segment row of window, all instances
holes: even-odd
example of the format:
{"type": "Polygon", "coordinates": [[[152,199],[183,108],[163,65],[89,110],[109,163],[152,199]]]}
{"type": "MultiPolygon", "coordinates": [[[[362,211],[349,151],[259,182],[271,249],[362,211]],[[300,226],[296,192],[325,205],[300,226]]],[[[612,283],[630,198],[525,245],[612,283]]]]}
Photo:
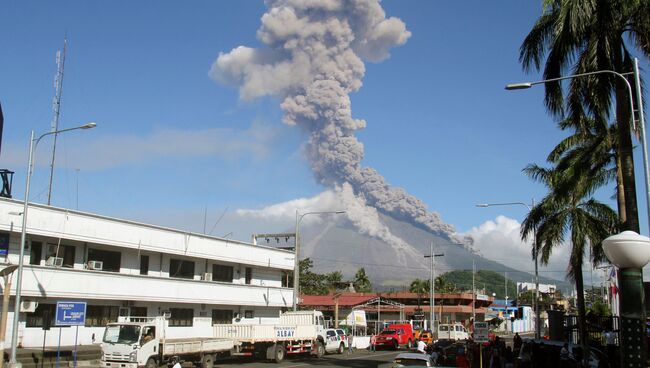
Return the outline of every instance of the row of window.
{"type": "MultiPolygon", "coordinates": [[[[75,253],[75,247],[67,245],[47,244],[44,247],[43,243],[33,241],[30,253],[30,264],[35,265],[39,265],[44,258],[48,262],[56,262],[51,260],[58,258],[62,259],[59,265],[55,263],[51,264],[70,268],[74,267],[75,253]]],[[[106,271],[119,272],[121,265],[121,252],[89,248],[88,251],[88,261],[102,262],[101,270],[106,271]]],[[[194,279],[195,273],[195,261],[176,259],[170,259],[169,276],[173,278],[194,279]]],[[[212,264],[212,281],[228,282],[232,283],[234,267],[226,265],[212,264]]],[[[149,271],[149,255],[140,255],[140,275],[147,275],[149,271]]],[[[245,271],[245,284],[251,284],[252,280],[252,268],[246,266],[245,271]]]]}
{"type": "MultiPolygon", "coordinates": [[[[87,305],[85,327],[103,327],[112,322],[117,322],[119,316],[131,315],[132,316],[147,316],[147,307],[139,307],[121,308],[117,306],[97,306],[87,305]]],[[[34,313],[27,313],[26,323],[26,327],[39,327],[50,326],[54,327],[56,305],[39,303],[34,313]]],[[[169,326],[182,327],[189,327],[193,325],[194,313],[194,309],[190,308],[169,308],[171,316],[168,321],[169,326]]],[[[234,315],[233,310],[217,309],[212,309],[212,324],[226,324],[231,323],[234,315]]],[[[254,314],[252,310],[246,310],[244,313],[245,318],[253,318],[254,314]]]]}

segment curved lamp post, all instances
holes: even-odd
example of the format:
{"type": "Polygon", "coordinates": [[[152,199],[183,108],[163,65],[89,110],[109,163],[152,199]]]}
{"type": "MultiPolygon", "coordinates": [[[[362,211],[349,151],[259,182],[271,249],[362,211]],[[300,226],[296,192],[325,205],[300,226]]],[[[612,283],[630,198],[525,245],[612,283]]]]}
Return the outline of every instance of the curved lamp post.
{"type": "Polygon", "coordinates": [[[294,262],[293,299],[293,311],[297,311],[297,307],[299,300],[299,253],[300,249],[299,236],[299,225],[303,218],[308,215],[336,214],[342,214],[347,211],[325,211],[309,212],[299,215],[298,209],[296,211],[295,236],[295,253],[294,262]]]}
{"type": "Polygon", "coordinates": [[[46,136],[65,132],[80,129],[88,129],[96,127],[96,123],[92,122],[77,127],[48,132],[41,135],[35,139],[33,130],[32,129],[29,144],[29,149],[28,164],[26,176],[26,184],[24,206],[22,214],[22,226],[16,284],[16,289],[12,330],[11,349],[11,359],[9,363],[9,367],[18,367],[22,366],[16,361],[18,329],[21,293],[24,251],[26,242],[26,232],[28,205],[29,197],[30,181],[34,165],[33,155],[36,148],[41,139],[46,136]]]}
{"type": "Polygon", "coordinates": [[[643,102],[638,63],[638,59],[634,57],[633,64],[633,72],[627,73],[621,73],[611,70],[600,70],[538,81],[534,82],[529,82],[509,84],[505,86],[505,90],[514,90],[527,89],[540,84],[600,74],[608,74],[613,75],[624,81],[629,95],[630,114],[631,126],[636,127],[635,121],[634,96],[630,83],[624,75],[634,74],[636,94],[636,98],[640,107],[638,111],[640,140],[642,148],[644,173],[646,192],[646,205],[648,218],[649,232],[650,230],[650,174],[648,160],[647,146],[644,115],[643,108],[643,102]]]}
{"type": "Polygon", "coordinates": [[[611,236],[603,240],[603,246],[606,256],[615,266],[619,267],[619,287],[620,323],[619,327],[620,333],[619,343],[620,349],[621,367],[645,367],[646,360],[646,323],[642,269],[650,260],[650,238],[638,234],[632,231],[625,231],[619,234],[611,236]]]}

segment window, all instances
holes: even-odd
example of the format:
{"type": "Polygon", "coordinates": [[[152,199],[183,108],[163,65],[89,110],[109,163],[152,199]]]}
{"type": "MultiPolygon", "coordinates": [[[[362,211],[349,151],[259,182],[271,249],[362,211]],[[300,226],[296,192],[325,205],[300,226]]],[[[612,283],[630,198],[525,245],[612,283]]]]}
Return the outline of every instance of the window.
{"type": "Polygon", "coordinates": [[[49,322],[48,326],[53,326],[54,324],[56,304],[45,304],[39,303],[34,313],[27,313],[26,322],[26,327],[44,327],[44,321],[49,322]]]}
{"type": "Polygon", "coordinates": [[[291,272],[283,271],[282,274],[282,282],[281,286],[284,287],[292,287],[293,285],[293,275],[291,272]]]}
{"type": "Polygon", "coordinates": [[[193,309],[175,308],[170,308],[171,316],[169,320],[169,326],[185,327],[189,327],[193,325],[193,321],[194,311],[193,309]]]}
{"type": "Polygon", "coordinates": [[[65,245],[49,244],[48,242],[47,247],[47,253],[46,260],[51,257],[55,257],[62,258],[62,266],[71,268],[74,267],[75,255],[75,246],[65,245]]]}
{"type": "Polygon", "coordinates": [[[245,284],[251,284],[252,278],[252,268],[248,267],[246,267],[245,270],[245,284]]]}
{"type": "Polygon", "coordinates": [[[88,251],[88,261],[98,261],[102,262],[102,269],[100,270],[106,271],[119,272],[121,265],[121,252],[103,250],[90,248],[88,251]]]}
{"type": "Polygon", "coordinates": [[[170,277],[190,279],[194,279],[194,262],[185,260],[171,259],[170,262],[170,268],[169,273],[170,277]]]}
{"type": "Polygon", "coordinates": [[[107,323],[113,322],[117,322],[119,311],[119,306],[96,306],[88,305],[86,309],[86,318],[85,327],[105,327],[107,323]]]}
{"type": "Polygon", "coordinates": [[[149,256],[147,255],[141,255],[140,258],[140,275],[148,275],[149,265],[149,256]]]}
{"type": "Polygon", "coordinates": [[[253,318],[254,316],[254,314],[252,310],[245,310],[244,316],[248,319],[249,318],[253,318]]]}
{"type": "Polygon", "coordinates": [[[32,241],[31,243],[30,258],[30,264],[33,265],[40,265],[40,263],[42,259],[42,243],[40,242],[36,242],[32,241]]]}
{"type": "Polygon", "coordinates": [[[213,277],[213,281],[229,282],[232,283],[233,279],[233,266],[228,266],[216,264],[213,264],[212,269],[213,277]]]}
{"type": "Polygon", "coordinates": [[[134,306],[130,307],[130,316],[139,317],[146,317],[147,315],[147,307],[132,307],[134,306]]]}
{"type": "Polygon", "coordinates": [[[232,323],[233,315],[233,311],[231,310],[225,310],[213,309],[212,312],[212,324],[230,324],[232,323]]]}

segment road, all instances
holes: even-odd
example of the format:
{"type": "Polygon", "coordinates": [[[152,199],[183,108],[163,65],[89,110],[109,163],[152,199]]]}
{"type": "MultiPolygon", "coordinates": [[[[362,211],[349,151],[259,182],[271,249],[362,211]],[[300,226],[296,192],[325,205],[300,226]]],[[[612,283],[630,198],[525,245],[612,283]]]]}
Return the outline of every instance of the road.
{"type": "Polygon", "coordinates": [[[310,357],[306,355],[299,355],[289,357],[279,364],[276,364],[268,361],[240,359],[217,361],[215,363],[215,367],[222,368],[235,368],[233,367],[246,368],[271,367],[280,368],[315,367],[338,367],[361,368],[375,368],[380,364],[392,361],[396,355],[403,351],[379,351],[372,353],[366,350],[358,350],[351,354],[327,354],[323,357],[319,359],[310,357]]]}

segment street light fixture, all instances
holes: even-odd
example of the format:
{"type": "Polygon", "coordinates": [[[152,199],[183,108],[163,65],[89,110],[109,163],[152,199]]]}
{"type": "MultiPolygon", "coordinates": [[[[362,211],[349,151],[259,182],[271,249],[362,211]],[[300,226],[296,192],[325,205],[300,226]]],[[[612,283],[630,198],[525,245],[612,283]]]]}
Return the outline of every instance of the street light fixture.
{"type": "Polygon", "coordinates": [[[27,213],[28,209],[30,182],[34,164],[34,152],[40,140],[46,136],[79,129],[88,129],[96,127],[96,123],[92,122],[80,126],[54,131],[48,132],[41,135],[35,139],[33,129],[31,132],[29,143],[29,150],[28,163],[26,177],[26,184],[24,206],[22,213],[22,225],[18,267],[17,271],[16,290],[12,331],[11,350],[11,359],[9,363],[9,367],[19,367],[22,365],[16,360],[17,346],[18,328],[22,281],[23,262],[26,239],[27,213]]]}
{"type": "MultiPolygon", "coordinates": [[[[533,230],[533,251],[534,265],[535,287],[534,309],[535,315],[535,338],[539,339],[541,335],[540,327],[539,299],[539,290],[538,253],[536,241],[536,227],[533,230]]],[[[521,205],[527,208],[529,214],[535,203],[533,199],[530,205],[523,202],[488,203],[478,204],[475,206],[480,207],[505,206],[517,205],[521,205]]],[[[522,83],[525,84],[530,84],[528,83],[522,83]]],[[[507,288],[506,293],[507,295],[507,288]]],[[[507,304],[507,297],[506,302],[507,304]]]]}
{"type": "Polygon", "coordinates": [[[297,311],[297,307],[299,299],[299,254],[300,250],[299,233],[299,225],[303,218],[308,215],[338,214],[346,213],[346,211],[324,211],[308,212],[300,215],[296,208],[295,238],[295,253],[294,262],[293,299],[293,311],[297,311]]]}
{"type": "Polygon", "coordinates": [[[633,73],[635,80],[636,97],[638,102],[639,131],[640,131],[646,192],[646,203],[648,218],[649,232],[650,230],[650,172],[648,166],[648,160],[645,119],[644,121],[643,103],[638,63],[638,59],[634,58],[633,65],[634,63],[633,72],[627,73],[620,73],[610,70],[600,70],[592,72],[582,73],[561,77],[532,82],[517,83],[505,85],[505,90],[512,90],[527,89],[536,85],[569,79],[573,79],[588,76],[600,74],[609,74],[614,75],[624,81],[628,91],[629,97],[631,126],[636,128],[635,119],[635,114],[633,92],[630,83],[625,76],[633,73]]]}
{"type": "Polygon", "coordinates": [[[621,367],[644,367],[646,362],[646,326],[642,269],[650,260],[650,238],[638,234],[632,231],[625,231],[619,234],[611,236],[603,240],[604,252],[609,260],[620,269],[619,276],[619,298],[621,324],[620,329],[621,367]]]}

